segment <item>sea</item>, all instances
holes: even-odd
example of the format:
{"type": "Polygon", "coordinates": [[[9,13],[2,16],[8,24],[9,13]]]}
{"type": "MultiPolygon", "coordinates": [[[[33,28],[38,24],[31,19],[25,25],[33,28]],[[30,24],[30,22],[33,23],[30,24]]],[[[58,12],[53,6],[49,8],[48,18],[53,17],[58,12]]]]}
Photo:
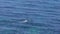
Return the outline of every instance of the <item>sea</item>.
{"type": "Polygon", "coordinates": [[[0,34],[60,34],[60,0],[0,0],[0,34]]]}

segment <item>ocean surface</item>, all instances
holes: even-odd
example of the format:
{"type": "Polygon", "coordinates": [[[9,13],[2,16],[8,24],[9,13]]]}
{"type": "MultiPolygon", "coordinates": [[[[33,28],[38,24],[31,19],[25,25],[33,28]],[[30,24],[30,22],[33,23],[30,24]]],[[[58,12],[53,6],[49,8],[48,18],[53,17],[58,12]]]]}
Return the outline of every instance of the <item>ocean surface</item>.
{"type": "Polygon", "coordinates": [[[60,34],[60,0],[0,0],[0,34],[60,34]]]}

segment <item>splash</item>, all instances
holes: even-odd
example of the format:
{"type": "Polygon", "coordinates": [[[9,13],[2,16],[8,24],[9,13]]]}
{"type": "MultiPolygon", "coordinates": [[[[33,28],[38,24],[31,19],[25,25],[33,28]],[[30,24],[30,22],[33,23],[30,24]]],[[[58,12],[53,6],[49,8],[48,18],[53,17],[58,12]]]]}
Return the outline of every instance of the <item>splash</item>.
{"type": "Polygon", "coordinates": [[[27,20],[22,21],[25,23],[29,21],[27,20]]]}

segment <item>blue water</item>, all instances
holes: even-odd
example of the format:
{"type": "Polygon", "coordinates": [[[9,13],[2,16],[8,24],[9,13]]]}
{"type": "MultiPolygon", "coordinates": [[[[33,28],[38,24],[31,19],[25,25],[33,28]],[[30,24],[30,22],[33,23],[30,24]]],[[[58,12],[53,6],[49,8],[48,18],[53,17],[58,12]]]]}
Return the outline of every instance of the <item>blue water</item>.
{"type": "Polygon", "coordinates": [[[60,0],[0,0],[0,34],[60,34],[60,0]],[[27,20],[27,22],[23,22],[26,20],[27,20]]]}

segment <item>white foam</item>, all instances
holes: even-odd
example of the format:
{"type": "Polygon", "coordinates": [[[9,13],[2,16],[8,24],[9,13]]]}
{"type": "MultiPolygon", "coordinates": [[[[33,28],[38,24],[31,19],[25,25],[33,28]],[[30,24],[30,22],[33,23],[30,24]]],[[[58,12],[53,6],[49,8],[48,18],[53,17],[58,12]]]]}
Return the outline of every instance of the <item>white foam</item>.
{"type": "Polygon", "coordinates": [[[27,20],[22,21],[25,23],[29,21],[27,20]]]}

